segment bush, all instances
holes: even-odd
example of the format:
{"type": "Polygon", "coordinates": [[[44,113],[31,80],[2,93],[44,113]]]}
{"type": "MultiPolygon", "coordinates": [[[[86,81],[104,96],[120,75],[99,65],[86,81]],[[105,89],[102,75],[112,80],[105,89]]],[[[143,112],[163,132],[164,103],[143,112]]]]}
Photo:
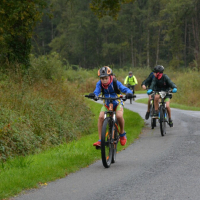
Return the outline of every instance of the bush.
{"type": "Polygon", "coordinates": [[[0,75],[4,80],[0,82],[0,96],[1,94],[0,103],[0,153],[1,159],[5,160],[9,157],[34,153],[43,149],[79,138],[83,135],[90,133],[90,127],[91,113],[89,108],[84,104],[83,95],[80,95],[80,91],[69,82],[64,80],[65,71],[62,66],[59,60],[54,57],[42,58],[40,57],[38,61],[35,57],[34,62],[29,70],[30,74],[26,73],[21,69],[6,76],[0,75]],[[52,64],[52,68],[47,64],[49,61],[52,64]],[[45,71],[40,70],[41,65],[45,71]],[[52,72],[47,73],[49,68],[52,72]],[[43,63],[47,62],[46,65],[43,63]]]}
{"type": "Polygon", "coordinates": [[[64,79],[65,73],[64,67],[62,62],[60,59],[59,54],[55,53],[51,53],[50,55],[40,56],[38,58],[33,55],[31,55],[31,66],[28,71],[30,78],[31,76],[31,81],[34,83],[43,80],[60,80],[64,79]]]}

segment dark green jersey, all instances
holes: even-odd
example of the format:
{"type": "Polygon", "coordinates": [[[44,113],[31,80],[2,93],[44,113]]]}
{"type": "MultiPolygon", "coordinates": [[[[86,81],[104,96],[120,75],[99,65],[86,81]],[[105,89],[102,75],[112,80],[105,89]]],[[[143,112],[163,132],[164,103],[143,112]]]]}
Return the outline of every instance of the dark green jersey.
{"type": "Polygon", "coordinates": [[[162,78],[158,80],[159,79],[155,78],[153,79],[151,84],[149,88],[150,89],[152,89],[152,91],[155,87],[157,91],[167,91],[174,88],[178,88],[177,87],[166,74],[163,74],[162,78]]]}
{"type": "Polygon", "coordinates": [[[148,79],[146,79],[142,82],[141,86],[144,85],[147,87],[149,87],[151,85],[152,81],[153,80],[155,76],[154,75],[152,71],[147,78],[148,79]]]}

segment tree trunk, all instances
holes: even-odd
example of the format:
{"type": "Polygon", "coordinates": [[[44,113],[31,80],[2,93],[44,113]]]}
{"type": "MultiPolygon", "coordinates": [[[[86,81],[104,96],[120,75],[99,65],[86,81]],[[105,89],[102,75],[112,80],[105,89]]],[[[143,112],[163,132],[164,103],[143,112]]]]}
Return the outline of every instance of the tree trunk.
{"type": "Polygon", "coordinates": [[[133,37],[131,33],[131,59],[132,67],[134,67],[134,55],[133,42],[133,37]]]}
{"type": "Polygon", "coordinates": [[[122,52],[120,52],[120,67],[122,67],[122,52]]]}
{"type": "Polygon", "coordinates": [[[198,20],[198,16],[199,10],[198,12],[197,6],[198,6],[196,2],[195,9],[195,15],[192,19],[192,26],[194,41],[195,47],[194,52],[195,50],[194,55],[195,53],[195,59],[197,63],[197,66],[199,69],[200,65],[200,60],[199,56],[200,58],[199,47],[200,49],[199,37],[200,33],[199,35],[198,20]]]}
{"type": "Polygon", "coordinates": [[[192,26],[194,41],[195,46],[194,49],[194,54],[196,62],[198,59],[199,50],[198,35],[196,29],[195,25],[196,26],[195,20],[196,19],[192,18],[192,26]]]}
{"type": "Polygon", "coordinates": [[[44,56],[45,54],[45,44],[43,39],[42,43],[43,51],[44,56]]]}
{"type": "Polygon", "coordinates": [[[186,61],[187,61],[186,57],[186,53],[187,41],[187,21],[185,18],[185,36],[184,41],[185,39],[184,44],[185,42],[184,53],[184,58],[185,68],[187,65],[186,61]]]}
{"type": "Polygon", "coordinates": [[[149,30],[148,28],[147,35],[147,66],[149,69],[149,30]]]}
{"type": "Polygon", "coordinates": [[[160,32],[161,30],[159,26],[158,38],[157,43],[156,59],[156,66],[158,64],[159,56],[159,49],[160,45],[159,47],[160,36],[160,32]]]}
{"type": "Polygon", "coordinates": [[[51,38],[53,41],[54,35],[53,22],[51,19],[51,30],[52,28],[51,33],[51,38]]]}
{"type": "Polygon", "coordinates": [[[136,56],[137,58],[136,53],[136,48],[134,48],[134,66],[137,66],[137,59],[136,56]]]}

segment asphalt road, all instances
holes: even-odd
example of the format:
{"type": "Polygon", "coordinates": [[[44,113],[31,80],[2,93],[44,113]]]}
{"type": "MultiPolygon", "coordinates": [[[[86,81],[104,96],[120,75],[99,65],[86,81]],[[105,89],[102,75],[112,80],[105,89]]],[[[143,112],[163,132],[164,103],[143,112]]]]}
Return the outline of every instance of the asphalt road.
{"type": "MultiPolygon", "coordinates": [[[[41,188],[28,191],[23,194],[13,199],[18,200],[112,200],[196,200],[200,200],[200,112],[172,109],[172,118],[174,121],[174,128],[167,127],[167,134],[162,138],[158,125],[153,131],[150,127],[150,119],[145,122],[147,126],[143,131],[138,140],[124,150],[117,154],[117,162],[107,169],[104,168],[101,160],[75,173],[71,174],[64,178],[50,183],[46,186],[41,188]]],[[[131,104],[126,100],[125,107],[140,114],[144,118],[147,106],[144,104],[135,103],[131,104]]],[[[142,97],[147,97],[147,95],[137,95],[136,99],[142,97]]]]}

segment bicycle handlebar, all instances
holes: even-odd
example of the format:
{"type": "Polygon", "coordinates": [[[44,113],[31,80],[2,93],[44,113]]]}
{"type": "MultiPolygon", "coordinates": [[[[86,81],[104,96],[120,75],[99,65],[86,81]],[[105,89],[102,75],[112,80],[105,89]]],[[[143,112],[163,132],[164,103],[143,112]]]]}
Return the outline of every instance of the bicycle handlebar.
{"type": "Polygon", "coordinates": [[[89,96],[90,95],[85,95],[85,97],[90,98],[96,100],[100,100],[98,99],[103,100],[117,100],[122,99],[120,100],[126,101],[127,100],[126,96],[121,95],[118,97],[97,97],[97,98],[89,96]]]}
{"type": "Polygon", "coordinates": [[[163,90],[159,91],[153,90],[151,94],[155,93],[154,94],[161,92],[164,92],[168,94],[172,94],[172,90],[164,91],[163,90]]]}

